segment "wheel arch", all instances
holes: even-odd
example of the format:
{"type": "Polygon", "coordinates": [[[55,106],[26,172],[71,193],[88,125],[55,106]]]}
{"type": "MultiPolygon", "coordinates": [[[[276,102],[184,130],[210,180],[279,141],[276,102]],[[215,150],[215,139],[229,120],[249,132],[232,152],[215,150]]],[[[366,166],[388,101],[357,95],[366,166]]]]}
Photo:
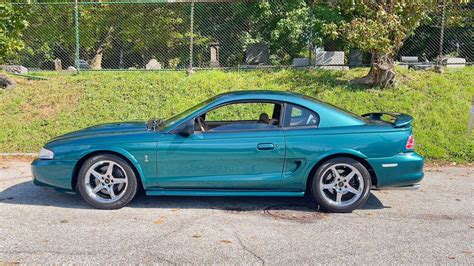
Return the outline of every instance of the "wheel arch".
{"type": "Polygon", "coordinates": [[[71,183],[72,190],[76,190],[76,186],[80,169],[84,162],[88,159],[94,156],[99,155],[108,154],[117,156],[129,163],[137,178],[138,186],[140,188],[145,189],[142,180],[143,174],[142,170],[140,166],[136,160],[131,154],[119,152],[119,151],[108,149],[97,149],[99,150],[90,151],[82,155],[82,156],[76,163],[74,167],[73,172],[71,183]]]}
{"type": "Polygon", "coordinates": [[[348,153],[342,152],[340,153],[336,153],[328,155],[325,156],[318,160],[311,169],[306,180],[306,192],[310,191],[312,181],[314,177],[314,175],[318,168],[327,161],[334,158],[339,158],[344,157],[353,159],[361,163],[368,171],[370,175],[372,186],[376,186],[377,184],[377,177],[375,172],[373,168],[368,162],[366,159],[361,156],[356,155],[352,153],[348,153]]]}

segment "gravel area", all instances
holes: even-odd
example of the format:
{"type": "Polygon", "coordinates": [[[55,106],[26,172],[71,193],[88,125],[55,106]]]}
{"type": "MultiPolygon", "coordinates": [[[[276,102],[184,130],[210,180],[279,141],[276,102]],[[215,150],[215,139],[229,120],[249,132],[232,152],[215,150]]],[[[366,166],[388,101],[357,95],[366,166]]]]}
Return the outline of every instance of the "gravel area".
{"type": "Polygon", "coordinates": [[[29,163],[18,161],[0,161],[0,263],[129,263],[200,264],[204,263],[249,264],[370,263],[376,264],[421,263],[474,263],[474,167],[444,167],[428,168],[420,190],[414,191],[374,191],[366,205],[361,209],[349,214],[322,213],[305,204],[304,199],[292,198],[158,197],[139,196],[123,209],[110,211],[92,209],[77,195],[65,194],[49,189],[36,187],[32,184],[29,163]]]}

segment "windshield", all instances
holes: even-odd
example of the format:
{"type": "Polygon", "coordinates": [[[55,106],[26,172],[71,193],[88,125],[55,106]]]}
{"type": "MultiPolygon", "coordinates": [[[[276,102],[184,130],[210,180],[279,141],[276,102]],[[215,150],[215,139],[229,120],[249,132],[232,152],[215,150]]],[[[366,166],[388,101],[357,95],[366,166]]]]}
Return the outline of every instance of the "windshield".
{"type": "Polygon", "coordinates": [[[213,97],[198,104],[192,107],[181,113],[175,115],[163,121],[160,125],[161,128],[165,128],[169,127],[173,125],[180,120],[185,117],[189,115],[199,109],[200,109],[208,104],[213,101],[214,101],[215,97],[213,97]]]}

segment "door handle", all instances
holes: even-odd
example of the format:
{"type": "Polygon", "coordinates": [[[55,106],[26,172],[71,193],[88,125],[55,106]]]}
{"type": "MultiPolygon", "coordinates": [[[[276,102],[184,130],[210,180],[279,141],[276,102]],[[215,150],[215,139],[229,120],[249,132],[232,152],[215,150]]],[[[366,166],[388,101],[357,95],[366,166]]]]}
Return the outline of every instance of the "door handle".
{"type": "Polygon", "coordinates": [[[273,150],[274,148],[274,144],[272,143],[259,143],[257,146],[257,150],[273,150]]]}

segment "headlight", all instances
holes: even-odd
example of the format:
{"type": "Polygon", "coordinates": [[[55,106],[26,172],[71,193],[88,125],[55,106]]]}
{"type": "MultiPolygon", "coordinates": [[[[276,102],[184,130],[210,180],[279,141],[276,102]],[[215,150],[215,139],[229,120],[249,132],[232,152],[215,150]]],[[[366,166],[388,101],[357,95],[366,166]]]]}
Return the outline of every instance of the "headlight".
{"type": "Polygon", "coordinates": [[[40,152],[38,158],[41,159],[53,159],[54,155],[55,154],[51,151],[47,149],[45,149],[43,148],[40,152]]]}

